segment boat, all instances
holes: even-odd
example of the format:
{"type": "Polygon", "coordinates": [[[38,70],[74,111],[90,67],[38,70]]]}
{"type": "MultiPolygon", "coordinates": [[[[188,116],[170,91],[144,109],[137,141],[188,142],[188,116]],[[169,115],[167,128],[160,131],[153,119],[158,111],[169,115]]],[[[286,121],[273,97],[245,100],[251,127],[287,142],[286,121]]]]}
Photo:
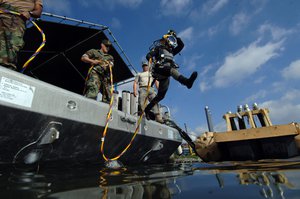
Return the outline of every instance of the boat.
{"type": "MultiPolygon", "coordinates": [[[[299,155],[300,149],[300,127],[298,123],[294,122],[287,124],[277,125],[273,125],[269,116],[269,109],[265,108],[259,108],[255,102],[253,108],[251,111],[248,105],[244,105],[244,111],[240,105],[236,113],[227,112],[223,117],[226,122],[227,130],[224,132],[216,132],[212,130],[210,114],[206,113],[209,129],[209,130],[198,137],[194,142],[197,155],[204,161],[208,162],[231,161],[262,160],[260,159],[282,159],[291,158],[299,155]]],[[[206,108],[207,113],[209,113],[208,109],[206,108]]]]}
{"type": "MultiPolygon", "coordinates": [[[[133,76],[134,69],[131,64],[129,59],[108,27],[101,25],[47,13],[43,13],[43,17],[37,23],[46,34],[47,42],[45,47],[31,64],[24,74],[10,70],[0,66],[0,164],[25,164],[65,162],[105,163],[104,155],[109,158],[113,158],[119,155],[129,144],[134,134],[138,121],[138,115],[126,112],[117,105],[113,108],[107,133],[105,140],[103,154],[100,150],[101,141],[104,141],[103,133],[106,119],[109,108],[109,104],[86,98],[82,94],[85,78],[89,67],[84,65],[80,60],[81,55],[89,49],[99,47],[101,39],[109,39],[114,44],[111,52],[115,60],[113,73],[115,85],[120,85],[133,76]]],[[[137,135],[128,149],[119,159],[123,164],[166,163],[170,156],[176,151],[182,140],[175,128],[143,118],[139,127],[137,135]]],[[[20,67],[35,50],[40,42],[39,32],[33,27],[28,27],[24,37],[26,44],[24,48],[20,53],[18,59],[20,67]]]]}

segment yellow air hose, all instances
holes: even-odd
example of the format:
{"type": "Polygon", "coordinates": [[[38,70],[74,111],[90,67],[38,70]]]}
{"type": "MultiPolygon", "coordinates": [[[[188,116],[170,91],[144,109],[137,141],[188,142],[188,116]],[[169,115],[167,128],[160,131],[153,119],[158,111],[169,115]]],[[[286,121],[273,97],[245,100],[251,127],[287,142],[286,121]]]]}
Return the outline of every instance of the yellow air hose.
{"type": "MultiPolygon", "coordinates": [[[[113,83],[112,66],[110,65],[109,64],[110,68],[111,86],[110,92],[112,97],[111,97],[109,110],[107,115],[105,127],[103,132],[103,136],[101,139],[101,152],[103,157],[105,161],[113,161],[119,159],[129,148],[132,145],[133,141],[137,134],[139,129],[140,124],[142,120],[147,101],[147,98],[145,98],[143,105],[142,113],[139,118],[138,121],[134,134],[132,137],[131,141],[129,143],[123,150],[120,154],[113,158],[107,158],[104,152],[104,145],[105,139],[107,132],[108,125],[109,123],[112,110],[113,94],[112,96],[113,90],[113,83]]],[[[149,67],[150,65],[148,80],[147,90],[147,94],[146,95],[148,96],[150,89],[151,86],[150,81],[150,75],[152,59],[150,59],[149,62],[149,67]]]]}
{"type": "MultiPolygon", "coordinates": [[[[41,34],[42,36],[42,42],[38,48],[32,56],[26,61],[22,67],[21,73],[24,73],[25,69],[27,68],[29,64],[40,52],[45,45],[46,41],[46,37],[42,29],[31,19],[29,21],[36,27],[41,34]]],[[[0,13],[6,13],[20,16],[21,15],[20,13],[8,10],[1,10],[0,8],[0,13]]]]}

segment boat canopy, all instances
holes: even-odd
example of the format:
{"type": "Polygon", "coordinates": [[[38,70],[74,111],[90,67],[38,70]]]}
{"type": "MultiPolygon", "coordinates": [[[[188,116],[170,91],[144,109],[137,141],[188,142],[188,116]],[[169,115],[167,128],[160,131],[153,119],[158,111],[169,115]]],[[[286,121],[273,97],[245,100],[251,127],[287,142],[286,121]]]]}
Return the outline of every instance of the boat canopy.
{"type": "MultiPolygon", "coordinates": [[[[85,80],[88,70],[91,66],[81,61],[81,56],[88,50],[94,48],[99,49],[101,41],[104,39],[109,39],[113,45],[109,52],[114,58],[115,62],[113,70],[113,77],[114,83],[118,83],[120,84],[134,76],[132,72],[136,72],[129,59],[126,55],[114,36],[107,26],[102,25],[51,14],[44,12],[42,18],[36,22],[46,35],[46,45],[42,50],[30,64],[26,70],[25,74],[57,86],[82,95],[85,80]]],[[[33,26],[29,25],[24,36],[25,45],[18,55],[18,65],[22,66],[36,50],[41,43],[42,39],[39,31],[33,26]]]]}

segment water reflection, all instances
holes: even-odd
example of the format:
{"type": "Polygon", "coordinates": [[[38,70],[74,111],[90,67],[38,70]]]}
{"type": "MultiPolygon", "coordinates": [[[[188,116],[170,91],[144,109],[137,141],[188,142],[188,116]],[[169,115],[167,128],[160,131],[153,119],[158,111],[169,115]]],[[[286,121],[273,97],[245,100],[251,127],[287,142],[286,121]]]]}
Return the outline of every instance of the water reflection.
{"type": "Polygon", "coordinates": [[[284,198],[284,192],[282,186],[284,185],[288,187],[288,188],[292,188],[293,186],[288,180],[286,176],[282,173],[272,172],[242,172],[237,175],[238,178],[241,185],[245,185],[254,184],[260,187],[260,194],[265,198],[272,198],[276,195],[282,197],[280,198],[284,198]]]}
{"type": "MultiPolygon", "coordinates": [[[[214,167],[208,168],[204,168],[214,174],[220,188],[224,188],[226,185],[226,180],[223,179],[229,177],[227,176],[234,175],[236,180],[237,181],[240,189],[245,189],[254,190],[257,192],[252,192],[252,195],[260,194],[260,198],[299,198],[300,191],[300,185],[299,181],[300,175],[300,164],[299,157],[295,159],[285,160],[265,160],[257,162],[236,162],[218,163],[214,164],[214,167]],[[290,178],[292,182],[288,179],[290,178]]],[[[195,172],[196,171],[203,170],[202,166],[193,168],[195,172]]],[[[238,192],[240,191],[236,190],[238,192]]]]}
{"type": "Polygon", "coordinates": [[[300,163],[297,159],[296,161],[272,161],[240,163],[234,162],[207,164],[202,163],[192,164],[158,165],[154,165],[122,168],[117,170],[106,169],[99,166],[90,166],[70,167],[62,166],[50,168],[40,168],[36,170],[24,170],[9,168],[11,167],[0,168],[0,198],[47,198],[51,199],[58,198],[70,199],[89,198],[144,198],[148,199],[155,198],[228,198],[298,198],[300,194],[300,163]]]}
{"type": "Polygon", "coordinates": [[[176,178],[181,176],[192,175],[192,170],[190,169],[184,170],[184,166],[183,168],[182,165],[164,165],[164,167],[161,165],[153,165],[148,167],[146,166],[140,167],[139,169],[133,168],[118,170],[112,170],[106,169],[100,170],[100,176],[99,187],[104,190],[104,194],[101,198],[145,198],[150,199],[155,198],[172,198],[172,194],[173,195],[180,192],[180,188],[176,183],[176,178]]]}
{"type": "Polygon", "coordinates": [[[0,186],[1,187],[0,196],[2,198],[40,198],[46,194],[50,193],[51,191],[51,183],[46,179],[44,175],[39,174],[35,172],[29,171],[18,170],[14,170],[0,176],[1,181],[0,186]]]}

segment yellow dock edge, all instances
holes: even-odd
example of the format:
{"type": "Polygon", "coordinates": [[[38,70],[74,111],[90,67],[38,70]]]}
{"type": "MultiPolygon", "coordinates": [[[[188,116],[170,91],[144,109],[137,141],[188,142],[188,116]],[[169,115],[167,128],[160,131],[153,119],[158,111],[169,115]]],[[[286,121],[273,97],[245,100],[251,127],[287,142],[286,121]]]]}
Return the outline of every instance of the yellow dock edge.
{"type": "Polygon", "coordinates": [[[241,130],[222,132],[214,133],[214,141],[217,143],[226,142],[237,141],[248,140],[259,139],[276,137],[287,136],[292,136],[292,135],[296,136],[300,134],[300,129],[298,124],[296,123],[289,123],[291,124],[277,125],[270,126],[258,128],[243,129],[241,130]]]}

